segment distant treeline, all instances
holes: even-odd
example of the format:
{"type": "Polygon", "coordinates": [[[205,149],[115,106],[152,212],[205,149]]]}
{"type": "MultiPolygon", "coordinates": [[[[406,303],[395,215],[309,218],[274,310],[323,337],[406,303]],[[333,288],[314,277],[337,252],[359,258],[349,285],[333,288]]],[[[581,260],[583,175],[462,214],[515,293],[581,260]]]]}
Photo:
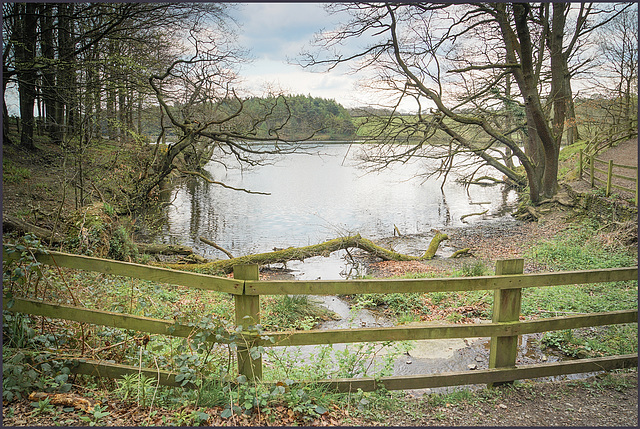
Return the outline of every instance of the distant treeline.
{"type": "MultiPolygon", "coordinates": [[[[242,100],[232,99],[220,102],[215,105],[203,106],[172,106],[177,116],[189,121],[205,121],[230,115],[238,111],[242,102],[241,114],[234,120],[225,122],[226,129],[251,130],[251,134],[256,138],[268,139],[275,137],[274,129],[280,138],[292,140],[306,139],[323,140],[348,140],[356,137],[357,128],[348,110],[334,100],[302,95],[282,97],[255,97],[242,100]]],[[[146,110],[143,115],[141,134],[154,140],[161,132],[157,106],[146,110]]],[[[175,136],[169,122],[164,119],[166,138],[170,140],[175,136]]]]}
{"type": "Polygon", "coordinates": [[[244,109],[254,117],[258,115],[266,109],[276,106],[271,114],[258,130],[266,136],[266,130],[275,128],[280,123],[285,123],[280,132],[283,137],[294,139],[305,138],[312,135],[317,139],[338,140],[355,138],[356,132],[356,127],[349,112],[341,105],[334,100],[302,95],[295,95],[282,98],[253,98],[246,100],[244,109]]]}

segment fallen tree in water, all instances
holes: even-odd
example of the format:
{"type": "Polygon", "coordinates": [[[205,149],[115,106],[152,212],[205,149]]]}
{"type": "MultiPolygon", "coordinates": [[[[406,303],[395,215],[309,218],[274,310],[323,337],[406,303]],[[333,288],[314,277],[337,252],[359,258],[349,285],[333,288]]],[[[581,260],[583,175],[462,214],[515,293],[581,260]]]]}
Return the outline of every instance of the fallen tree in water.
{"type": "Polygon", "coordinates": [[[134,243],[140,253],[154,254],[173,255],[190,255],[194,253],[192,248],[185,246],[181,245],[163,244],[154,244],[138,243],[134,243]]]}
{"type": "Polygon", "coordinates": [[[232,273],[234,265],[247,264],[254,264],[263,265],[275,263],[284,263],[294,260],[301,260],[317,256],[327,256],[334,251],[352,248],[358,248],[367,252],[371,255],[383,260],[404,261],[409,261],[413,260],[420,261],[432,259],[437,251],[441,241],[448,239],[446,234],[438,232],[433,238],[424,254],[420,256],[414,256],[401,254],[374,244],[371,240],[363,238],[359,235],[336,238],[319,244],[301,247],[292,247],[271,252],[250,255],[224,260],[218,260],[200,264],[162,264],[166,267],[183,270],[195,270],[208,273],[232,273]]]}

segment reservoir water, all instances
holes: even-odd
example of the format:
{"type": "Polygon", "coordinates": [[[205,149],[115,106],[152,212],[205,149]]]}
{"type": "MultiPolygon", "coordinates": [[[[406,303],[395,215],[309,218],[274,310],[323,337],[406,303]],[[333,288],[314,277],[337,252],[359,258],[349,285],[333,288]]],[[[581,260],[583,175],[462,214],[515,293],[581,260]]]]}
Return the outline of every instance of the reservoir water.
{"type": "MultiPolygon", "coordinates": [[[[435,228],[460,225],[508,216],[516,200],[515,192],[504,190],[502,185],[488,187],[475,185],[468,188],[456,181],[453,172],[442,187],[442,179],[421,179],[416,176],[435,169],[440,161],[424,160],[392,165],[382,171],[368,173],[357,166],[360,155],[369,146],[331,143],[322,145],[317,149],[319,154],[290,154],[274,160],[271,164],[249,168],[239,168],[232,158],[210,162],[205,168],[215,180],[231,186],[270,194],[262,195],[245,193],[200,181],[192,181],[172,189],[166,222],[158,241],[187,245],[206,258],[227,258],[223,253],[201,242],[198,237],[202,236],[216,243],[236,256],[269,251],[275,248],[316,244],[332,238],[357,233],[373,240],[393,235],[395,226],[404,234],[426,233],[435,228]],[[460,220],[463,215],[486,211],[485,215],[460,220]]],[[[314,260],[305,261],[296,277],[300,279],[318,278],[337,279],[344,277],[344,268],[339,255],[321,259],[319,267],[314,260]]],[[[287,266],[296,270],[296,262],[287,266]]],[[[492,174],[487,170],[477,175],[492,174]]]]}

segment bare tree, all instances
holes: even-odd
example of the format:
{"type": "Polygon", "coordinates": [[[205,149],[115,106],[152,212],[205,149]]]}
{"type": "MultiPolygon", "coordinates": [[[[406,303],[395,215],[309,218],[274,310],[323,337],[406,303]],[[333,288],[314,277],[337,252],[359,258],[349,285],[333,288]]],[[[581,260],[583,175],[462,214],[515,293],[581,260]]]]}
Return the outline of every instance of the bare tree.
{"type": "MultiPolygon", "coordinates": [[[[75,186],[77,207],[85,205],[85,153],[92,143],[101,139],[105,130],[114,144],[127,145],[127,150],[140,160],[141,167],[137,175],[128,171],[123,178],[123,189],[134,188],[122,206],[135,210],[144,206],[157,186],[173,172],[180,171],[183,176],[198,177],[225,186],[207,175],[202,166],[220,153],[232,154],[241,165],[253,165],[263,162],[270,156],[295,150],[297,145],[287,140],[285,128],[291,115],[285,97],[277,96],[265,100],[261,109],[245,109],[245,99],[249,94],[238,94],[239,81],[234,70],[247,58],[234,40],[234,23],[226,12],[230,5],[223,3],[99,3],[17,4],[3,5],[3,29],[5,36],[3,47],[3,87],[13,84],[17,86],[20,98],[22,145],[33,149],[34,106],[37,102],[51,140],[61,145],[65,156],[65,181],[75,186]],[[142,113],[152,109],[160,115],[147,121],[148,128],[153,130],[156,121],[160,123],[158,142],[170,141],[168,146],[153,144],[142,136],[142,113]],[[271,145],[254,145],[267,140],[271,145]]],[[[3,113],[7,125],[8,111],[5,98],[3,113]]],[[[2,132],[7,138],[9,130],[5,127],[2,132]]]]}
{"type": "Polygon", "coordinates": [[[567,42],[567,5],[515,3],[510,4],[490,3],[461,5],[416,3],[334,4],[329,10],[349,13],[352,19],[333,31],[319,34],[315,44],[319,50],[303,53],[300,62],[303,66],[332,68],[342,63],[352,63],[354,71],[373,70],[377,76],[367,85],[393,93],[392,115],[373,119],[376,125],[374,138],[384,143],[370,159],[382,165],[419,156],[440,159],[440,164],[428,174],[446,174],[461,156],[495,168],[514,184],[529,186],[529,195],[533,205],[553,196],[557,191],[558,159],[571,94],[567,72],[569,61],[585,31],[585,11],[580,14],[571,39],[567,42]],[[419,108],[415,117],[402,116],[396,111],[401,102],[411,98],[419,108]],[[353,39],[367,39],[372,42],[360,50],[343,54],[339,49],[353,39]],[[510,156],[516,156],[523,171],[513,166],[510,156]],[[388,143],[413,143],[393,148],[388,143]]]}
{"type": "Polygon", "coordinates": [[[638,9],[636,3],[632,8],[626,9],[606,26],[602,28],[599,41],[599,51],[605,60],[602,64],[602,72],[593,83],[599,88],[599,93],[610,94],[608,98],[612,103],[613,125],[614,131],[626,131],[630,129],[637,129],[638,62],[638,9]]]}
{"type": "Polygon", "coordinates": [[[228,43],[228,31],[213,31],[210,26],[202,33],[193,28],[187,41],[191,45],[181,57],[173,61],[164,71],[152,74],[147,80],[159,105],[163,117],[168,118],[168,123],[164,124],[157,142],[161,142],[167,132],[171,132],[176,139],[163,150],[158,143],[151,161],[146,164],[132,196],[132,206],[136,209],[144,206],[158,186],[172,173],[176,171],[183,175],[203,179],[211,183],[246,192],[259,193],[248,189],[234,188],[209,176],[203,168],[208,161],[221,159],[223,155],[233,155],[239,164],[253,166],[268,161],[270,157],[300,150],[299,142],[313,137],[313,131],[302,139],[290,140],[279,135],[291,117],[286,98],[282,96],[266,98],[261,109],[249,112],[245,107],[245,99],[238,94],[235,88],[240,85],[235,70],[237,63],[244,61],[241,50],[228,43]]]}

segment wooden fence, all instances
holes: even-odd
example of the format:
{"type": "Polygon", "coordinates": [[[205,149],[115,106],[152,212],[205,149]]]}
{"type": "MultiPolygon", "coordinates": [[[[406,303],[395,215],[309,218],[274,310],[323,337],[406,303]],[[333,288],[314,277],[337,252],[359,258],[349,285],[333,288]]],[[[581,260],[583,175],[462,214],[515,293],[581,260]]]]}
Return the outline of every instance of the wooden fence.
{"type": "MultiPolygon", "coordinates": [[[[234,295],[237,325],[242,325],[243,344],[239,344],[237,354],[239,373],[253,380],[262,379],[262,361],[251,357],[252,347],[288,346],[477,337],[491,337],[489,369],[436,374],[371,378],[334,379],[313,381],[343,392],[359,389],[370,391],[382,386],[390,390],[477,384],[496,384],[520,379],[633,367],[637,367],[638,357],[634,354],[521,366],[515,366],[518,335],[594,326],[638,322],[638,309],[519,321],[522,288],[637,280],[637,267],[534,274],[523,274],[524,260],[518,259],[497,261],[496,275],[460,278],[320,281],[259,281],[257,265],[235,266],[233,279],[56,252],[36,253],[37,260],[43,264],[85,270],[207,290],[226,292],[234,295]],[[493,322],[484,324],[437,326],[403,326],[393,327],[257,333],[254,326],[260,322],[260,295],[349,295],[367,293],[419,293],[472,290],[494,290],[493,322]]],[[[193,326],[177,324],[171,321],[77,307],[28,299],[14,298],[11,306],[4,300],[3,308],[10,311],[177,337],[188,337],[194,334],[193,326]]],[[[179,385],[175,373],[78,358],[72,372],[114,378],[129,373],[141,373],[166,385],[179,385]]],[[[5,260],[14,256],[4,253],[5,260]]],[[[221,343],[226,340],[208,338],[221,343]]]]}
{"type": "Polygon", "coordinates": [[[579,158],[579,178],[582,179],[582,174],[587,166],[591,188],[595,187],[596,182],[604,184],[605,188],[606,196],[610,196],[612,188],[616,188],[621,190],[630,192],[634,194],[634,203],[638,205],[638,170],[637,166],[632,166],[616,164],[611,160],[606,161],[596,158],[594,154],[589,155],[588,153],[581,150],[579,158]],[[635,171],[635,175],[627,176],[618,173],[614,173],[614,169],[619,170],[635,171]],[[613,177],[625,180],[628,184],[626,187],[612,182],[613,177]],[[604,179],[597,177],[596,172],[599,172],[606,176],[604,179]],[[596,167],[596,163],[603,166],[603,169],[596,167]]]}

